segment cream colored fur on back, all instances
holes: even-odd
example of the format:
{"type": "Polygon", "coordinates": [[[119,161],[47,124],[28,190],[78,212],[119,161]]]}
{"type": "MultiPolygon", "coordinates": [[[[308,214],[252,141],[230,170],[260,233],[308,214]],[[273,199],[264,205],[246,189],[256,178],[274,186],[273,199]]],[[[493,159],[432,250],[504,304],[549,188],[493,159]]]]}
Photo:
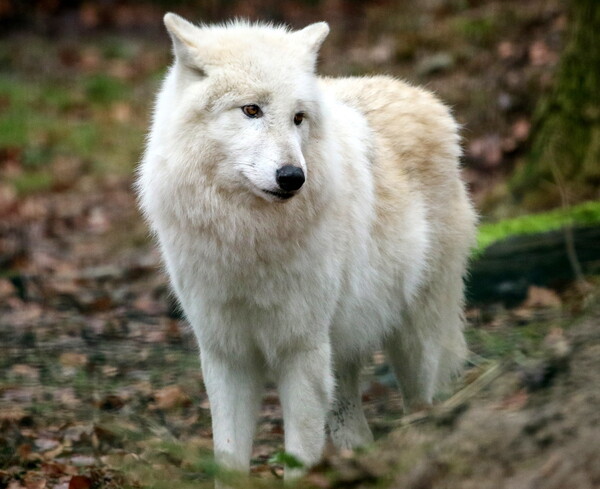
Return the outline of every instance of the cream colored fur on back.
{"type": "Polygon", "coordinates": [[[293,33],[284,29],[240,23],[217,27],[196,27],[169,13],[164,20],[173,40],[176,59],[161,89],[138,181],[141,208],[155,232],[176,293],[199,341],[204,378],[211,404],[216,457],[223,465],[247,470],[263,384],[267,378],[277,381],[284,413],[286,449],[308,465],[318,462],[323,447],[326,422],[333,440],[339,447],[355,447],[372,439],[360,406],[359,369],[376,347],[386,350],[408,407],[430,403],[437,389],[461,368],[465,353],[462,316],[463,278],[469,249],[474,239],[475,217],[457,168],[460,151],[456,124],[446,108],[431,93],[388,77],[320,79],[313,75],[317,52],[329,29],[322,22],[293,33]],[[275,171],[288,163],[303,168],[307,180],[296,196],[279,203],[262,191],[275,185],[275,171]],[[239,108],[247,104],[259,104],[264,114],[260,119],[247,119],[239,108]],[[291,121],[299,110],[307,115],[299,127],[291,121]]]}

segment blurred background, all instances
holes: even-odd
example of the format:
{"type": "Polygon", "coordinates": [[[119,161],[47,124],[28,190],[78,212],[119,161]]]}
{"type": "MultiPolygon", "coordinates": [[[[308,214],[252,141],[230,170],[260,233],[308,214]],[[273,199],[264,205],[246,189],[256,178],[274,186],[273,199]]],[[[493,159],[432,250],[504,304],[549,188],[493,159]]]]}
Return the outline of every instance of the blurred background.
{"type": "MultiPolygon", "coordinates": [[[[595,487],[600,478],[587,464],[598,444],[572,436],[573,447],[561,437],[567,423],[576,435],[597,418],[590,406],[600,398],[593,386],[600,368],[589,350],[574,348],[581,337],[598,352],[598,279],[600,262],[600,8],[596,0],[196,0],[0,0],[0,489],[121,487],[199,487],[216,472],[210,458],[210,421],[194,343],[172,298],[155,249],[136,208],[131,185],[143,146],[155,92],[170,61],[170,42],[161,22],[165,11],[174,11],[195,22],[213,23],[236,17],[284,23],[296,28],[326,19],[332,30],[321,51],[319,73],[332,76],[389,74],[430,89],[448,104],[463,128],[463,175],[483,221],[468,283],[469,374],[452,391],[464,394],[458,403],[450,391],[441,399],[446,418],[423,418],[432,426],[426,438],[396,432],[403,405],[381,354],[365,376],[363,396],[369,418],[378,436],[392,432],[378,449],[377,461],[328,457],[325,468],[312,474],[308,487],[434,487],[454,476],[454,487],[488,487],[484,469],[498,474],[494,484],[519,472],[519,458],[531,461],[525,479],[553,487],[595,487]],[[483,454],[481,444],[458,460],[441,460],[425,447],[444,438],[457,415],[477,409],[520,414],[524,425],[502,424],[486,442],[496,448],[483,454]],[[518,430],[540,418],[530,409],[543,397],[565,422],[545,422],[523,435],[518,430]],[[428,461],[419,470],[388,442],[411,446],[428,461]],[[542,467],[559,444],[566,446],[553,467],[542,467]],[[579,362],[589,377],[579,378],[565,365],[579,362]],[[454,473],[448,467],[476,464],[481,469],[454,473]],[[562,396],[568,391],[579,404],[565,408],[562,396]],[[519,449],[502,449],[511,435],[519,449]],[[497,469],[498,458],[512,469],[497,469]],[[578,350],[591,357],[573,357],[578,350]]],[[[275,390],[268,390],[253,461],[254,482],[270,484],[280,473],[283,458],[270,458],[281,449],[282,422],[275,390]]],[[[485,428],[460,426],[454,434],[458,443],[485,428]]]]}

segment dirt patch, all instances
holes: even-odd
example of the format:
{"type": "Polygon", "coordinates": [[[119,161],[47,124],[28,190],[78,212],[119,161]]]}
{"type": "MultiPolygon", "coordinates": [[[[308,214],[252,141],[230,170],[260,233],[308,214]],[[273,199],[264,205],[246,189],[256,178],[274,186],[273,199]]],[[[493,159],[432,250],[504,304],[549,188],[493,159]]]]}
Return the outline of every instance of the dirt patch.
{"type": "Polygon", "coordinates": [[[600,309],[596,307],[590,314],[573,326],[563,340],[570,351],[558,364],[549,352],[526,366],[512,365],[483,391],[463,405],[450,410],[437,409],[422,422],[408,425],[393,432],[373,451],[357,458],[344,461],[339,458],[330,461],[335,468],[350,464],[357,470],[353,477],[359,487],[368,487],[371,481],[389,479],[385,487],[408,489],[442,488],[465,489],[518,489],[522,488],[553,489],[566,488],[583,489],[600,487],[600,367],[600,309]],[[541,382],[533,382],[536,370],[541,377],[550,376],[541,382]]]}

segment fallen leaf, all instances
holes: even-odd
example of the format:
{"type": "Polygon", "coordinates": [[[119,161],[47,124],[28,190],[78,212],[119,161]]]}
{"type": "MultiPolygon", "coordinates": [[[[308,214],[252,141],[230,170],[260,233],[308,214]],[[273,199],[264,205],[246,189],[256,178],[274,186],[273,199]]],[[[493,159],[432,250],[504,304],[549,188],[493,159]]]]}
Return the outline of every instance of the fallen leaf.
{"type": "Polygon", "coordinates": [[[88,228],[91,233],[96,234],[102,234],[109,230],[111,225],[110,220],[105,210],[101,207],[95,207],[90,210],[88,218],[88,228]]]}
{"type": "Polygon", "coordinates": [[[12,185],[6,184],[0,184],[0,215],[7,214],[17,206],[18,195],[16,191],[12,185]]]}
{"type": "Polygon", "coordinates": [[[56,448],[59,444],[58,440],[47,438],[39,438],[34,441],[34,443],[38,450],[43,451],[47,451],[56,448]]]}
{"type": "Polygon", "coordinates": [[[528,289],[527,298],[523,304],[523,307],[537,308],[558,307],[562,306],[562,301],[556,292],[547,288],[531,285],[528,289]]]}
{"type": "Polygon", "coordinates": [[[56,388],[53,393],[53,397],[54,401],[59,403],[67,407],[72,408],[76,406],[82,402],[77,396],[73,387],[56,388]]]}
{"type": "Polygon", "coordinates": [[[82,353],[66,352],[60,355],[59,360],[60,364],[66,367],[81,367],[85,366],[88,362],[88,356],[82,353]]]}
{"type": "Polygon", "coordinates": [[[90,489],[92,485],[92,481],[89,477],[80,475],[76,475],[71,478],[69,484],[68,489],[90,489]]]}
{"type": "Polygon", "coordinates": [[[90,437],[93,432],[93,426],[89,424],[78,424],[73,426],[69,426],[64,432],[63,440],[67,442],[72,443],[86,442],[90,437]]]}
{"type": "MultiPolygon", "coordinates": [[[[132,109],[131,111],[131,105],[123,102],[120,102],[113,105],[111,112],[112,117],[118,122],[124,123],[129,121],[131,118],[132,109]]],[[[129,76],[128,72],[125,77],[129,76]]]]}
{"type": "Polygon", "coordinates": [[[377,381],[372,381],[366,390],[363,391],[362,396],[362,401],[367,402],[378,398],[382,398],[390,394],[390,388],[383,384],[377,381]]]}
{"type": "Polygon", "coordinates": [[[511,130],[513,137],[519,141],[525,141],[528,137],[530,132],[531,126],[530,121],[524,118],[520,118],[512,125],[511,130]]]}
{"type": "Polygon", "coordinates": [[[65,190],[75,185],[77,182],[83,171],[83,163],[81,159],[76,157],[70,156],[69,157],[60,155],[56,157],[52,163],[51,168],[53,179],[53,189],[57,191],[65,190]]]}
{"type": "MultiPolygon", "coordinates": [[[[16,295],[17,291],[14,285],[8,279],[0,278],[0,300],[4,301],[6,299],[15,295],[16,295]]],[[[0,206],[1,208],[1,203],[0,206]]]]}
{"type": "Polygon", "coordinates": [[[95,457],[89,456],[80,455],[76,455],[72,457],[71,456],[70,461],[73,465],[81,467],[86,466],[92,466],[96,464],[96,460],[95,457]]]}
{"type": "Polygon", "coordinates": [[[563,328],[553,327],[543,340],[542,346],[551,358],[556,359],[562,359],[567,357],[571,352],[571,346],[567,338],[565,337],[563,328]]]}
{"type": "Polygon", "coordinates": [[[178,321],[173,319],[168,319],[164,328],[166,338],[170,344],[177,344],[182,342],[182,336],[178,321]]]}
{"type": "Polygon", "coordinates": [[[509,41],[503,41],[501,42],[500,42],[497,48],[497,52],[500,57],[500,58],[505,59],[512,57],[515,53],[516,51],[515,47],[513,43],[509,41]]]}
{"type": "Polygon", "coordinates": [[[557,53],[550,50],[545,42],[541,41],[534,41],[529,48],[529,58],[532,65],[537,66],[543,66],[549,64],[555,63],[558,59],[557,53]]]}
{"type": "Polygon", "coordinates": [[[67,473],[66,465],[56,462],[44,462],[42,465],[42,470],[45,475],[52,478],[57,478],[67,473]]]}
{"type": "Polygon", "coordinates": [[[500,406],[500,409],[507,410],[519,410],[526,406],[529,399],[529,395],[526,389],[519,389],[518,391],[510,395],[503,400],[500,406]]]}
{"type": "Polygon", "coordinates": [[[469,156],[475,160],[481,167],[490,168],[498,166],[502,161],[502,151],[501,144],[502,142],[499,136],[495,134],[490,134],[472,141],[469,146],[469,156]]]}
{"type": "Polygon", "coordinates": [[[14,481],[10,482],[7,488],[8,489],[27,489],[26,487],[22,485],[17,481],[14,481]]]}
{"type": "Polygon", "coordinates": [[[11,367],[10,372],[11,376],[26,378],[31,381],[39,380],[39,372],[37,368],[24,364],[16,364],[11,367]]]}
{"type": "Polygon", "coordinates": [[[45,451],[42,455],[45,460],[52,460],[62,454],[64,450],[64,445],[60,444],[55,447],[55,448],[48,451],[45,451]]]}
{"type": "Polygon", "coordinates": [[[101,369],[103,375],[107,378],[112,378],[119,374],[119,369],[116,367],[112,365],[103,365],[101,369]]]}
{"type": "Polygon", "coordinates": [[[34,472],[29,472],[24,476],[25,487],[28,489],[46,489],[46,480],[43,476],[38,473],[34,472]]]}
{"type": "Polygon", "coordinates": [[[307,475],[305,479],[310,485],[322,489],[327,489],[333,486],[328,477],[323,474],[316,472],[314,472],[307,475]]]}
{"type": "Polygon", "coordinates": [[[168,410],[176,407],[187,406],[191,404],[191,398],[177,385],[172,385],[155,391],[154,396],[155,402],[152,408],[157,409],[168,410]]]}
{"type": "Polygon", "coordinates": [[[3,421],[17,422],[26,417],[26,413],[20,406],[10,405],[6,405],[5,403],[0,411],[0,422],[3,421]]]}

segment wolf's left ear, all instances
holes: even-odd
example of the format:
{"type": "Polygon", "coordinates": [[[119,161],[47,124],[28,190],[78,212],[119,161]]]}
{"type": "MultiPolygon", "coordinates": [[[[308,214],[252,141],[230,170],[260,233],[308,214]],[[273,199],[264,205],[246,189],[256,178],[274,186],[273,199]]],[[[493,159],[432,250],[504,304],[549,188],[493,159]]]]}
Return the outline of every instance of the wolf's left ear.
{"type": "Polygon", "coordinates": [[[322,44],[329,33],[330,29],[327,22],[318,22],[309,25],[301,30],[293,33],[308,46],[310,52],[316,56],[322,44]]]}

